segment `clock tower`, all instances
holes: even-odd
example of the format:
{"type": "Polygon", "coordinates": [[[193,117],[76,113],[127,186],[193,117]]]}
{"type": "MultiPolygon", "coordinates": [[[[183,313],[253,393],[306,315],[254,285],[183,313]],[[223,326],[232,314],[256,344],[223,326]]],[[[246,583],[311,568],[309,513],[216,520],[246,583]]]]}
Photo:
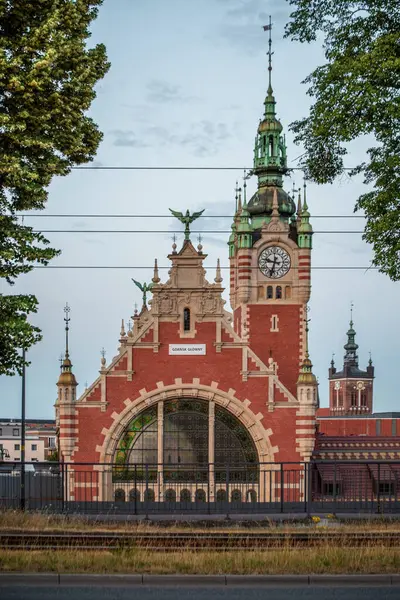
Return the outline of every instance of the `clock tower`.
{"type": "Polygon", "coordinates": [[[236,207],[229,244],[230,268],[230,300],[234,315],[234,325],[236,332],[246,339],[256,354],[266,363],[271,357],[276,365],[279,378],[293,395],[297,395],[296,387],[300,367],[305,357],[305,330],[306,306],[310,296],[310,280],[312,233],[306,195],[306,185],[301,189],[289,193],[284,190],[283,177],[288,173],[285,137],[282,125],[276,115],[276,104],[271,81],[271,38],[269,40],[269,83],[264,105],[264,115],[258,126],[255,142],[253,168],[244,178],[243,192],[238,188],[236,195],[236,207]],[[257,178],[257,189],[248,201],[247,182],[250,177],[257,178]]]}

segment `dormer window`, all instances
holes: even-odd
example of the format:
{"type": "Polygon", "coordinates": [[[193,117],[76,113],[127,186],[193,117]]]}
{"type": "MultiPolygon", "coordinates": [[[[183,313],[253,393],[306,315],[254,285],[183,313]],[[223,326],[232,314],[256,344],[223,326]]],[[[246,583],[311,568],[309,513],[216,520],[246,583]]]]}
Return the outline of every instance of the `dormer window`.
{"type": "Polygon", "coordinates": [[[190,309],[188,308],[184,308],[183,315],[183,320],[184,330],[185,332],[189,332],[191,328],[190,315],[190,309]]]}

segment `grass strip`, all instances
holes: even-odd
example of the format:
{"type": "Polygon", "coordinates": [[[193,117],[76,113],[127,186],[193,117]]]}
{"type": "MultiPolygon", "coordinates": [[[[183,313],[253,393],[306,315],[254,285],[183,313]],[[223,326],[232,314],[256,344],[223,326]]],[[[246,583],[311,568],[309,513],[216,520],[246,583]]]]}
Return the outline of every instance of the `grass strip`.
{"type": "MultiPolygon", "coordinates": [[[[311,521],[298,523],[288,522],[282,523],[270,520],[266,515],[265,520],[244,525],[233,521],[228,524],[219,522],[210,524],[198,522],[185,522],[167,523],[135,521],[121,521],[89,520],[83,516],[73,515],[61,515],[15,511],[2,511],[0,515],[0,531],[12,530],[17,531],[58,531],[85,532],[124,532],[128,533],[155,532],[221,532],[237,533],[269,531],[289,532],[305,530],[323,530],[327,528],[311,521]]],[[[400,532],[400,520],[395,520],[388,517],[385,521],[382,517],[375,520],[364,520],[349,522],[339,521],[336,526],[334,520],[330,520],[329,531],[340,531],[344,533],[351,531],[358,532],[400,532]]]]}
{"type": "Polygon", "coordinates": [[[187,551],[164,554],[152,553],[139,550],[109,552],[49,551],[10,551],[0,550],[0,571],[78,573],[110,574],[115,573],[166,574],[354,574],[381,574],[398,572],[400,564],[400,549],[377,547],[356,549],[325,546],[317,549],[285,549],[278,551],[254,552],[196,553],[187,551]]]}

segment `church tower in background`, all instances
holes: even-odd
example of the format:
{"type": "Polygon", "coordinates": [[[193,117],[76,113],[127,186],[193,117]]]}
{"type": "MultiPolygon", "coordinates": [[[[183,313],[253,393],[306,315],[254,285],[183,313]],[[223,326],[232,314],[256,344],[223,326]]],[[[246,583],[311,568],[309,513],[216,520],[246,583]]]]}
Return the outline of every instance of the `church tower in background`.
{"type": "MultiPolygon", "coordinates": [[[[271,356],[279,367],[279,377],[287,388],[295,395],[299,369],[305,357],[305,330],[306,306],[310,296],[310,280],[312,233],[306,195],[306,185],[290,194],[284,190],[283,179],[288,172],[286,146],[282,125],[276,114],[276,102],[272,87],[271,34],[269,44],[269,83],[264,105],[264,114],[259,124],[255,140],[253,170],[245,177],[243,190],[237,190],[237,201],[229,244],[230,270],[230,300],[234,315],[234,327],[237,333],[247,340],[256,353],[266,364],[271,356]],[[257,177],[257,190],[248,201],[247,195],[247,180],[249,176],[257,177]]],[[[272,30],[270,25],[265,28],[272,30]]]]}

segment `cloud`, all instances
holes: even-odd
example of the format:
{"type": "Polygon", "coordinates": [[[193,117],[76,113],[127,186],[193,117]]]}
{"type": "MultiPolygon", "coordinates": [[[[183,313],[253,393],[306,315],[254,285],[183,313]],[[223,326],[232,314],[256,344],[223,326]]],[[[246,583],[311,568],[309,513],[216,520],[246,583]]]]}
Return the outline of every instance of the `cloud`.
{"type": "MultiPolygon", "coordinates": [[[[232,135],[231,131],[227,124],[222,122],[214,123],[208,120],[203,120],[198,122],[192,123],[186,132],[182,132],[178,123],[170,129],[156,125],[143,127],[142,136],[146,141],[147,146],[157,147],[178,146],[185,147],[192,154],[199,157],[212,156],[216,155],[219,151],[221,147],[232,135]]],[[[125,136],[129,140],[130,142],[133,138],[125,136]]]]}
{"type": "Polygon", "coordinates": [[[148,147],[148,143],[137,137],[136,133],[131,130],[113,130],[108,133],[114,136],[113,146],[126,147],[143,148],[148,147]]]}
{"type": "Polygon", "coordinates": [[[186,131],[182,131],[182,124],[176,123],[171,125],[171,129],[163,126],[141,123],[138,132],[130,130],[113,130],[109,132],[114,137],[113,146],[139,148],[164,148],[170,146],[185,147],[190,154],[199,157],[206,157],[215,156],[226,141],[233,137],[232,128],[223,122],[213,122],[209,120],[203,120],[190,124],[186,131]]]}
{"type": "Polygon", "coordinates": [[[232,45],[239,47],[249,53],[265,50],[267,42],[266,34],[261,27],[268,23],[269,16],[271,13],[273,25],[277,26],[280,32],[274,35],[274,44],[280,43],[283,33],[283,27],[287,20],[289,15],[289,9],[285,4],[286,10],[282,9],[283,0],[251,0],[217,0],[218,3],[226,7],[221,26],[218,33],[220,37],[232,45]]]}
{"type": "Polygon", "coordinates": [[[146,98],[147,102],[159,104],[178,103],[196,103],[200,102],[200,98],[193,96],[187,96],[182,93],[181,86],[160,80],[153,80],[147,84],[147,93],[146,98]]]}

